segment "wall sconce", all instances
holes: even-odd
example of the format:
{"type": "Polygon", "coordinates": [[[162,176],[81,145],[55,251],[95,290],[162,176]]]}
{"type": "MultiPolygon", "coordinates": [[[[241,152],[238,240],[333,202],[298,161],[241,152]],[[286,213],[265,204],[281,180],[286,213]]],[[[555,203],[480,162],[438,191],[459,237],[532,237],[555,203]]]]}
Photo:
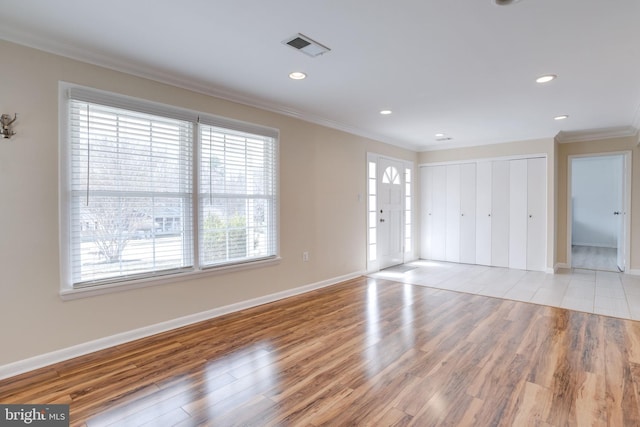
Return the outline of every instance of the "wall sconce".
{"type": "Polygon", "coordinates": [[[3,138],[8,139],[12,136],[16,134],[16,132],[12,130],[12,124],[16,121],[17,117],[17,113],[15,113],[13,118],[8,114],[2,114],[0,117],[1,132],[3,136],[3,138]]]}

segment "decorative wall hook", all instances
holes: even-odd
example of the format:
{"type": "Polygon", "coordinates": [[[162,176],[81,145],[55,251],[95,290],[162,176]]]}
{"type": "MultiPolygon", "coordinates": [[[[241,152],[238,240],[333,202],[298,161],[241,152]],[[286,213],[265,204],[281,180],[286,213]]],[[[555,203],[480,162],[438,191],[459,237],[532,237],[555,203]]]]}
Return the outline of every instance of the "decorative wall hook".
{"type": "Polygon", "coordinates": [[[8,114],[2,114],[0,117],[1,132],[3,136],[3,138],[7,139],[16,134],[16,132],[12,130],[12,124],[16,121],[17,117],[17,113],[15,113],[13,118],[8,114]]]}

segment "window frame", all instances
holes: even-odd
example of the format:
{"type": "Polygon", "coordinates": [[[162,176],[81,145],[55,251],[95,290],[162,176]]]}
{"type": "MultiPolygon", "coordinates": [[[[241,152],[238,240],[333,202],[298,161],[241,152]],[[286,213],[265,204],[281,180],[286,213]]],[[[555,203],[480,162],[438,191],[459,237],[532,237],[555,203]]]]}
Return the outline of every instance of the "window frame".
{"type": "Polygon", "coordinates": [[[60,81],[59,86],[59,198],[60,295],[63,300],[80,298],[125,290],[176,282],[240,270],[259,268],[280,262],[280,241],[279,200],[280,196],[279,179],[279,130],[268,127],[155,102],[60,81]],[[192,216],[191,234],[188,238],[191,242],[191,249],[193,253],[193,267],[185,270],[169,271],[164,274],[151,274],[140,277],[131,276],[117,277],[92,284],[75,285],[73,281],[72,266],[72,205],[71,184],[72,166],[71,162],[72,146],[71,141],[70,110],[72,97],[81,101],[104,104],[113,107],[187,121],[192,124],[191,158],[191,181],[192,193],[190,209],[192,216]],[[212,266],[200,264],[199,226],[200,204],[199,196],[200,152],[200,126],[213,126],[236,132],[240,132],[273,138],[273,207],[272,211],[273,219],[272,231],[274,255],[268,255],[264,257],[227,262],[212,266]]]}

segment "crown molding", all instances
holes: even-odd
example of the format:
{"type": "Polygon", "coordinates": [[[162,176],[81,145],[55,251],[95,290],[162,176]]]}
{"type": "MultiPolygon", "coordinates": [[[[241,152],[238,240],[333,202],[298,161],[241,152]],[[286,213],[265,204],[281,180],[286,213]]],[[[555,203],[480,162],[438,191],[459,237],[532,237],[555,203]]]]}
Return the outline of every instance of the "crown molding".
{"type": "Polygon", "coordinates": [[[632,126],[637,130],[636,133],[638,146],[640,146],[640,105],[639,105],[635,113],[632,126]]]}
{"type": "Polygon", "coordinates": [[[606,139],[629,137],[638,135],[638,128],[634,126],[625,126],[621,127],[617,127],[602,129],[593,129],[581,131],[562,131],[557,134],[555,140],[560,143],[567,143],[591,141],[606,139]]]}
{"type": "Polygon", "coordinates": [[[637,129],[640,129],[640,104],[639,104],[636,110],[635,114],[633,118],[632,126],[637,129]]]}

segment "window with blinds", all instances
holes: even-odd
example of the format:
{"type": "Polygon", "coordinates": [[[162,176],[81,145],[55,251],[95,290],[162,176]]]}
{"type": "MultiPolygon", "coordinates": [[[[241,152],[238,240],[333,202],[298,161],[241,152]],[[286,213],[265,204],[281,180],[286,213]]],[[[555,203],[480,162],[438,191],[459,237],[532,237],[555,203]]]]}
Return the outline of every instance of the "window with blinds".
{"type": "Polygon", "coordinates": [[[186,274],[212,268],[277,257],[277,131],[252,125],[73,86],[66,91],[68,108],[66,122],[68,138],[63,138],[63,171],[66,199],[63,204],[62,247],[67,249],[63,267],[71,287],[76,288],[131,281],[175,274],[186,274]]]}
{"type": "Polygon", "coordinates": [[[200,262],[203,267],[235,261],[251,260],[272,256],[276,253],[275,223],[276,219],[275,145],[272,137],[253,135],[213,126],[200,125],[200,173],[199,208],[200,228],[199,232],[200,248],[200,262]]]}

